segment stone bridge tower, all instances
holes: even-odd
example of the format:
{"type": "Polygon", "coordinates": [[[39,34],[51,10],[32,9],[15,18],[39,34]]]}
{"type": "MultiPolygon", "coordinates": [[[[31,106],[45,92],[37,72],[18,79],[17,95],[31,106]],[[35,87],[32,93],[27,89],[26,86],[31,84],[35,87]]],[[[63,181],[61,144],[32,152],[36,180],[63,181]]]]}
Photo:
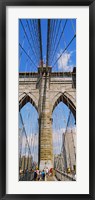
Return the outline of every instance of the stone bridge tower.
{"type": "Polygon", "coordinates": [[[49,168],[53,167],[53,151],[52,130],[52,113],[57,104],[61,102],[61,101],[67,105],[71,110],[74,115],[75,119],[76,117],[76,100],[75,73],[73,74],[66,73],[64,77],[62,73],[52,72],[51,69],[53,68],[49,67],[38,67],[38,72],[30,73],[20,73],[19,76],[19,109],[21,109],[28,101],[32,103],[32,104],[36,109],[39,115],[39,166],[41,170],[46,166],[49,168]]]}
{"type": "Polygon", "coordinates": [[[51,68],[49,67],[42,67],[44,68],[39,68],[40,79],[38,84],[39,92],[39,101],[38,105],[39,113],[39,130],[40,134],[39,138],[40,150],[39,158],[40,156],[40,167],[41,171],[45,166],[48,166],[48,168],[52,168],[53,166],[53,152],[52,135],[52,121],[51,117],[52,115],[50,107],[51,102],[50,101],[49,91],[50,89],[50,76],[51,68]]]}

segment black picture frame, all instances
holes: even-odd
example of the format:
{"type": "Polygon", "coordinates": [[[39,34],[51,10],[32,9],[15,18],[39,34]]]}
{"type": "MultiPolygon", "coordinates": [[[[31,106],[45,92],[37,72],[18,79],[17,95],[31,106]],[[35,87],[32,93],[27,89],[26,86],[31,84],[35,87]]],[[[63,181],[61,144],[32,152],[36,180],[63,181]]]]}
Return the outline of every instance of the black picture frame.
{"type": "Polygon", "coordinates": [[[0,0],[0,199],[31,199],[55,199],[57,200],[58,198],[66,200],[72,199],[81,200],[94,200],[95,198],[95,161],[94,157],[95,151],[95,121],[94,123],[95,115],[95,86],[95,57],[94,52],[95,54],[95,0],[43,0],[0,0]],[[89,56],[90,60],[89,67],[89,90],[90,88],[89,97],[89,122],[90,126],[89,131],[89,147],[90,149],[89,154],[90,158],[89,163],[89,175],[90,173],[89,182],[89,194],[73,194],[59,195],[51,194],[53,195],[48,194],[44,195],[43,194],[27,195],[22,194],[20,195],[16,194],[14,195],[10,194],[6,194],[6,169],[7,165],[6,160],[6,6],[28,6],[31,5],[43,6],[41,5],[48,6],[89,6],[89,26],[90,24],[89,33],[90,33],[89,40],[90,43],[89,48],[89,56]]]}

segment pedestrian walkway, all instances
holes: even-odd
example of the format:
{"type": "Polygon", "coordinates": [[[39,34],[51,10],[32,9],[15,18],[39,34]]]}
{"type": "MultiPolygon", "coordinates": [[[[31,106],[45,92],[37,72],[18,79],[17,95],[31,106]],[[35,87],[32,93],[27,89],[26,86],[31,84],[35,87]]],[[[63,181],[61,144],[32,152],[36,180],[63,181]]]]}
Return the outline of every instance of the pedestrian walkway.
{"type": "Polygon", "coordinates": [[[49,171],[45,172],[44,170],[42,171],[37,170],[30,172],[27,170],[26,171],[21,174],[20,173],[19,180],[22,181],[58,181],[56,177],[55,176],[54,170],[52,173],[47,172],[49,171]]]}
{"type": "Polygon", "coordinates": [[[49,176],[45,178],[47,179],[44,181],[58,181],[55,176],[49,176]]]}

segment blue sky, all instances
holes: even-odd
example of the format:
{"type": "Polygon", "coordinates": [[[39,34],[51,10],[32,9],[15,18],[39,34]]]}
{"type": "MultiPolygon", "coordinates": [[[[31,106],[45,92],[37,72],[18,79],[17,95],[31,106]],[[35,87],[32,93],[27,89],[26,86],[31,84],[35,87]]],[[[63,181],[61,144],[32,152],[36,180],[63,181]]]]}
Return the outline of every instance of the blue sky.
{"type": "MultiPolygon", "coordinates": [[[[38,155],[38,137],[39,131],[38,118],[39,118],[38,114],[36,110],[31,104],[32,103],[28,103],[20,110],[23,119],[24,125],[24,127],[26,131],[29,143],[31,147],[31,151],[34,159],[35,156],[35,160],[37,163],[38,155]]],[[[54,154],[59,154],[61,152],[62,146],[62,135],[65,131],[67,124],[67,122],[69,114],[70,111],[66,105],[61,102],[60,102],[53,112],[52,115],[53,121],[52,125],[53,135],[53,150],[54,154]]],[[[74,127],[74,123],[75,123],[74,117],[72,117],[71,122],[72,128],[74,127]]],[[[19,122],[19,127],[22,129],[23,129],[23,127],[20,119],[19,122]]],[[[25,152],[25,148],[24,148],[22,148],[22,154],[26,153],[25,152]]],[[[23,140],[23,146],[25,147],[25,136],[23,140]]],[[[23,134],[23,136],[25,135],[22,130],[22,132],[23,134]]],[[[28,149],[27,150],[28,152],[28,149]]]]}
{"type": "Polygon", "coordinates": [[[46,64],[46,55],[47,51],[46,53],[47,39],[47,21],[48,20],[45,19],[41,20],[41,24],[42,36],[42,52],[43,56],[43,60],[46,64]]]}
{"type": "MultiPolygon", "coordinates": [[[[28,23],[26,19],[23,19],[19,21],[19,42],[26,51],[33,61],[34,61],[34,65],[22,50],[20,46],[19,49],[19,71],[25,71],[23,72],[30,71],[37,71],[37,68],[34,66],[35,63],[38,68],[40,61],[38,63],[35,58],[36,58],[34,54],[33,54],[34,43],[37,43],[36,33],[35,29],[31,28],[31,20],[28,20],[28,23]],[[26,31],[29,40],[31,44],[31,47],[30,45],[25,34],[24,30],[26,31]],[[30,26],[32,34],[30,34],[29,28],[30,26]],[[33,44],[32,38],[34,38],[34,42],[33,44]],[[32,46],[33,48],[31,48],[32,46]],[[24,26],[24,29],[23,28],[24,26]]],[[[76,40],[75,38],[68,48],[66,52],[65,51],[59,62],[57,62],[53,69],[53,71],[63,71],[65,70],[61,67],[60,66],[60,61],[63,65],[65,69],[66,64],[67,65],[69,66],[69,70],[71,66],[72,67],[76,66],[76,40]],[[65,58],[65,64],[64,61],[64,56],[65,58]]],[[[67,44],[69,43],[73,36],[76,32],[76,19],[68,19],[66,25],[66,26],[57,50],[55,56],[55,61],[64,49],[67,44]]],[[[41,19],[41,27],[42,45],[42,53],[44,62],[46,63],[47,42],[47,23],[48,25],[47,19],[41,19]]],[[[63,19],[61,22],[60,27],[58,34],[58,36],[56,39],[56,43],[55,48],[57,44],[64,26],[65,20],[67,19],[63,19]]],[[[54,38],[56,37],[56,33],[55,31],[54,38]]],[[[58,24],[60,21],[60,19],[58,19],[58,24]]],[[[49,63],[52,64],[54,63],[49,63]]],[[[56,29],[57,31],[57,28],[56,29]]]]}
{"type": "MultiPolygon", "coordinates": [[[[37,71],[37,69],[30,60],[29,58],[30,57],[37,66],[37,68],[39,63],[36,59],[36,46],[33,50],[33,43],[29,30],[28,25],[29,22],[29,27],[31,25],[30,20],[28,23],[25,19],[21,21],[27,34],[32,47],[32,49],[26,37],[24,32],[20,20],[19,23],[19,42],[23,48],[24,48],[27,53],[29,57],[24,53],[20,47],[19,48],[19,71],[22,72],[37,71]]],[[[35,108],[29,103],[27,103],[21,110],[21,112],[25,128],[27,134],[30,139],[31,149],[33,156],[34,160],[37,161],[38,157],[38,129],[39,131],[38,120],[39,116],[35,108]]],[[[66,105],[61,102],[55,109],[52,115],[53,119],[53,126],[52,124],[53,132],[53,138],[54,154],[56,154],[60,153],[62,144],[62,135],[65,130],[69,114],[69,110],[66,105]]],[[[53,71],[72,71],[73,67],[76,66],[76,40],[75,38],[69,47],[64,53],[61,57],[60,59],[53,68],[53,71]]],[[[55,55],[54,62],[58,58],[66,46],[72,38],[76,31],[76,20],[74,19],[69,19],[67,22],[66,27],[64,33],[64,35],[61,40],[55,55]]],[[[47,19],[42,19],[41,22],[41,26],[42,46],[42,52],[43,60],[46,64],[47,43],[47,19]]],[[[56,46],[57,44],[59,39],[65,22],[65,19],[63,19],[60,27],[59,34],[56,40],[56,46]]],[[[34,29],[32,34],[34,38],[34,44],[36,41],[37,37],[34,29]]],[[[22,127],[21,122],[19,119],[19,127],[22,127]]],[[[72,121],[73,127],[74,125],[74,117],[72,121]]],[[[55,32],[54,37],[56,37],[56,33],[55,32]]],[[[23,154],[25,150],[26,149],[23,149],[23,154]]],[[[60,18],[58,22],[59,24],[60,20],[60,18]]],[[[35,44],[35,45],[39,45],[37,44],[39,43],[35,44]]]]}

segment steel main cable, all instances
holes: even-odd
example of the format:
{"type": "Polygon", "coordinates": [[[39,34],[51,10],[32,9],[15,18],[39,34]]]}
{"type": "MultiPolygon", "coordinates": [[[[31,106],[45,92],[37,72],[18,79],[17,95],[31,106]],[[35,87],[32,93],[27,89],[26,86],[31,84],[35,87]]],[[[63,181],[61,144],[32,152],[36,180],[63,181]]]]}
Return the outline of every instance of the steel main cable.
{"type": "Polygon", "coordinates": [[[54,37],[53,37],[55,25],[55,20],[49,20],[50,22],[50,28],[48,40],[49,40],[49,45],[48,49],[49,49],[48,53],[48,57],[50,57],[52,50],[52,44],[54,37]],[[53,24],[53,25],[52,26],[52,24],[53,24]]]}
{"type": "Polygon", "coordinates": [[[25,135],[27,143],[27,144],[31,155],[31,150],[29,145],[28,138],[26,132],[25,127],[22,116],[21,111],[20,114],[21,120],[23,127],[23,128],[25,135]]]}
{"type": "MultiPolygon", "coordinates": [[[[49,63],[52,59],[52,57],[54,53],[56,46],[57,39],[59,34],[60,27],[62,20],[62,18],[59,22],[58,27],[56,33],[54,44],[54,49],[51,57],[49,61],[49,63]]],[[[58,21],[58,20],[57,19],[57,21],[58,21]]]]}
{"type": "Polygon", "coordinates": [[[56,35],[57,27],[58,21],[59,20],[55,19],[55,25],[54,34],[52,42],[52,51],[54,47],[54,43],[56,35]]]}
{"type": "MultiPolygon", "coordinates": [[[[22,26],[24,32],[28,42],[31,48],[31,50],[33,53],[34,56],[33,48],[28,37],[27,32],[26,32],[23,24],[21,19],[20,18],[20,22],[22,26]]],[[[36,64],[35,63],[35,65],[36,65],[36,64]]]]}
{"type": "MultiPolygon", "coordinates": [[[[20,43],[20,47],[21,47],[24,52],[25,53],[26,53],[26,54],[33,64],[33,61],[29,55],[29,50],[28,53],[24,50],[26,49],[22,48],[22,45],[20,43]]],[[[25,150],[26,152],[26,148],[25,146],[25,150]]],[[[26,142],[27,144],[27,141],[26,142]]],[[[29,151],[30,151],[30,150],[29,149],[29,151]]]]}
{"type": "Polygon", "coordinates": [[[32,30],[31,32],[28,20],[26,20],[28,27],[31,37],[31,38],[33,42],[33,49],[37,62],[39,58],[37,58],[37,54],[34,47],[34,41],[32,35],[32,30]]]}
{"type": "MultiPolygon", "coordinates": [[[[52,52],[50,52],[51,44],[51,39],[48,35],[49,39],[48,37],[49,43],[49,49],[48,50],[49,54],[48,59],[48,63],[50,66],[50,62],[52,58],[53,53],[56,46],[55,44],[56,44],[57,39],[59,31],[60,23],[61,25],[61,19],[58,26],[58,29],[56,25],[56,31],[54,32],[56,32],[55,36],[54,45],[53,44],[54,48],[53,50],[53,46],[52,48],[52,52]]],[[[53,20],[50,20],[50,24],[52,27],[52,23],[51,25],[52,21],[53,20]]],[[[58,20],[56,20],[57,25],[58,24],[58,20]]],[[[50,30],[50,35],[51,33],[51,28],[50,30]]],[[[53,29],[52,31],[54,31],[53,29]]]]}
{"type": "Polygon", "coordinates": [[[36,64],[34,62],[31,58],[27,53],[20,43],[19,44],[19,45],[24,52],[30,60],[32,64],[35,64],[33,65],[37,68],[36,64]]]}
{"type": "Polygon", "coordinates": [[[34,25],[33,20],[30,19],[31,32],[33,33],[34,37],[34,42],[37,53],[39,54],[39,46],[37,46],[37,41],[36,43],[37,40],[35,31],[34,27],[33,23],[34,25]]]}
{"type": "MultiPolygon", "coordinates": [[[[19,52],[20,56],[19,57],[19,72],[20,70],[20,66],[21,58],[23,53],[23,49],[21,52],[22,53],[20,53],[20,49],[19,48],[19,52]]],[[[24,32],[23,40],[22,41],[22,45],[21,43],[22,47],[24,47],[25,39],[25,34],[24,32]]],[[[27,29],[27,25],[26,23],[25,30],[27,29]]],[[[20,39],[20,38],[19,37],[19,39],[20,39]]]]}
{"type": "Polygon", "coordinates": [[[50,54],[52,50],[52,44],[54,36],[55,24],[55,20],[54,18],[53,23],[51,32],[52,34],[51,33],[50,44],[50,54]]]}
{"type": "Polygon", "coordinates": [[[63,34],[66,27],[67,21],[69,20],[66,19],[64,24],[63,29],[60,35],[59,39],[57,43],[57,45],[53,54],[51,64],[52,65],[55,55],[61,40],[63,34]]]}

